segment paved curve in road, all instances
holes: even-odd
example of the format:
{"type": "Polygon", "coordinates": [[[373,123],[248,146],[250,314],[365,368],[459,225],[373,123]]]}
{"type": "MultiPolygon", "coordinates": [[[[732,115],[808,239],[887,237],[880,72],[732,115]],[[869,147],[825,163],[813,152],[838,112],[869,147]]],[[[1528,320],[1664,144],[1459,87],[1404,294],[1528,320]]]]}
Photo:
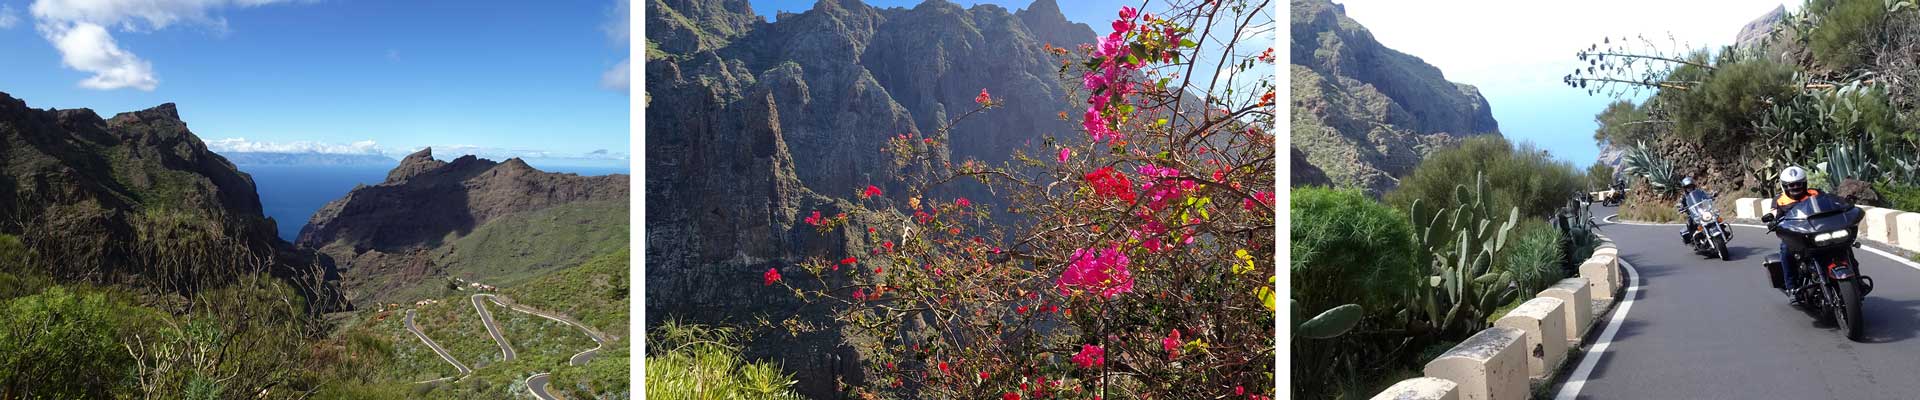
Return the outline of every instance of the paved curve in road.
{"type": "Polygon", "coordinates": [[[409,331],[427,345],[443,359],[454,366],[460,373],[463,376],[471,374],[471,369],[457,361],[448,351],[426,336],[418,327],[415,323],[415,310],[410,309],[406,312],[404,320],[406,328],[409,331]]]}
{"type": "Polygon", "coordinates": [[[547,392],[546,387],[550,377],[550,373],[540,373],[529,377],[526,381],[531,391],[538,399],[545,400],[558,400],[557,397],[547,392]]]}
{"type": "Polygon", "coordinates": [[[500,329],[492,317],[492,314],[486,309],[481,301],[481,296],[486,296],[491,297],[491,295],[481,294],[470,295],[471,302],[482,321],[483,325],[500,348],[503,354],[503,361],[512,361],[516,359],[516,355],[509,342],[503,336],[500,329]]]}
{"type": "Polygon", "coordinates": [[[484,295],[497,304],[513,310],[537,316],[572,326],[586,333],[596,344],[595,348],[588,349],[569,358],[569,365],[585,365],[600,350],[604,347],[608,340],[599,332],[585,325],[554,314],[515,303],[503,302],[499,297],[492,295],[484,295]]]}
{"type": "MultiPolygon", "coordinates": [[[[1638,290],[1628,293],[1635,300],[1604,354],[1586,354],[1599,359],[1577,394],[1582,399],[1663,399],[1842,398],[1875,399],[1914,398],[1920,391],[1920,269],[1920,267],[1863,249],[1855,251],[1864,274],[1874,277],[1877,288],[1864,299],[1865,335],[1863,342],[1850,342],[1833,324],[1818,324],[1811,313],[1789,305],[1784,294],[1771,286],[1760,262],[1778,249],[1778,240],[1761,228],[1735,226],[1730,250],[1733,261],[1723,261],[1696,254],[1678,240],[1679,226],[1603,223],[1600,231],[1616,242],[1622,257],[1638,272],[1638,290]]],[[[1614,215],[1613,209],[1593,207],[1595,216],[1614,215]]],[[[1610,321],[1612,315],[1595,317],[1610,321]]]]}

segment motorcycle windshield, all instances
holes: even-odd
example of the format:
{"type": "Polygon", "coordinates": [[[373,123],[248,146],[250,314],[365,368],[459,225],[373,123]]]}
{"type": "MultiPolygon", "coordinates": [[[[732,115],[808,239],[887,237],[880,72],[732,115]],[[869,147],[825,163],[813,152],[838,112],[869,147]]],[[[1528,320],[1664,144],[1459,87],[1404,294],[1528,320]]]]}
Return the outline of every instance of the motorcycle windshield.
{"type": "Polygon", "coordinates": [[[1710,195],[1703,191],[1698,189],[1688,192],[1683,198],[1684,202],[1690,207],[1700,203],[1711,203],[1712,200],[1710,195]]]}
{"type": "Polygon", "coordinates": [[[1819,195],[1796,203],[1786,210],[1779,223],[1780,229],[1798,234],[1814,234],[1839,230],[1853,227],[1864,218],[1864,212],[1856,207],[1843,201],[1832,195],[1819,195]]]}

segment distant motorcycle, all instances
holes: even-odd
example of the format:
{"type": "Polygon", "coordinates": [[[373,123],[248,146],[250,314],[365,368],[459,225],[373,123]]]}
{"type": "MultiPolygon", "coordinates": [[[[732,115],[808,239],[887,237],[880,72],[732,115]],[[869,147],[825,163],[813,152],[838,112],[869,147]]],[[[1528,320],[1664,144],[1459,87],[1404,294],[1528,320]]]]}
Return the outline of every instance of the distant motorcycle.
{"type": "Polygon", "coordinates": [[[1626,193],[1626,186],[1624,182],[1618,180],[1609,188],[1611,189],[1603,193],[1602,205],[1609,207],[1616,207],[1622,204],[1626,193]]]}
{"type": "Polygon", "coordinates": [[[1852,249],[1860,246],[1856,240],[1857,226],[1865,216],[1862,210],[1835,197],[1823,195],[1804,200],[1788,208],[1776,219],[1772,214],[1762,215],[1763,221],[1768,222],[1770,233],[1775,233],[1793,256],[1796,265],[1786,266],[1793,269],[1799,282],[1784,282],[1782,262],[1777,255],[1769,255],[1763,263],[1775,288],[1787,289],[1793,302],[1820,313],[1821,321],[1833,321],[1844,330],[1847,338],[1857,341],[1861,339],[1864,325],[1862,307],[1863,298],[1874,288],[1873,279],[1862,274],[1852,249]]]}
{"type": "Polygon", "coordinates": [[[1732,239],[1732,232],[1728,229],[1712,201],[1716,197],[1701,190],[1694,190],[1683,196],[1682,203],[1689,218],[1695,222],[1694,230],[1688,233],[1688,242],[1696,253],[1706,254],[1724,260],[1730,260],[1727,244],[1732,239]]]}

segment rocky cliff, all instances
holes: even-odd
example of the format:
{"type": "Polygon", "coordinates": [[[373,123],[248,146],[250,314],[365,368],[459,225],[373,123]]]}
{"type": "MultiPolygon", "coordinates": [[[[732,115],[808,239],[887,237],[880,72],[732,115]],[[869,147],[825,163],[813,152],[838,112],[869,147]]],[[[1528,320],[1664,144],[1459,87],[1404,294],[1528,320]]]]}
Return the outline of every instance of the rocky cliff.
{"type": "Polygon", "coordinates": [[[26,259],[6,260],[0,271],[46,274],[60,280],[124,285],[184,294],[217,287],[245,274],[268,273],[292,283],[318,310],[342,309],[330,265],[276,237],[274,221],[263,216],[253,181],[224,158],[212,152],[188,128],[172,103],[104,119],[89,109],[33,109],[24,101],[0,92],[0,234],[18,236],[34,254],[26,259]]]}
{"type": "Polygon", "coordinates": [[[340,270],[344,289],[354,301],[392,301],[422,293],[445,278],[456,277],[498,285],[532,276],[537,272],[569,266],[609,251],[608,244],[626,245],[627,205],[631,189],[628,175],[585,176],[538,171],[518,158],[496,162],[467,155],[448,162],[434,159],[429,148],[404,157],[381,184],[358,187],[318,210],[301,230],[296,243],[331,257],[340,270]],[[505,235],[482,234],[497,231],[505,235]]]}
{"type": "Polygon", "coordinates": [[[1291,5],[1291,141],[1306,157],[1306,161],[1322,170],[1335,184],[1359,186],[1377,194],[1396,187],[1398,178],[1407,175],[1427,151],[1466,135],[1498,134],[1498,126],[1486,101],[1473,86],[1448,82],[1439,70],[1418,58],[1383,46],[1362,26],[1345,15],[1343,7],[1328,0],[1292,0],[1291,5]]]}
{"type": "MultiPolygon", "coordinates": [[[[938,168],[955,159],[1006,160],[1015,149],[1040,144],[1043,135],[1067,135],[1077,128],[1056,115],[1071,109],[1058,61],[1043,52],[1044,44],[1072,48],[1096,38],[1091,27],[1067,21],[1052,0],[1041,0],[1015,13],[996,5],[961,6],[941,0],[931,0],[910,8],[877,8],[850,0],[820,0],[807,12],[782,14],[769,23],[741,2],[686,2],[655,0],[648,11],[647,41],[660,50],[647,63],[647,268],[649,325],[667,318],[742,325],[763,314],[775,320],[793,315],[799,305],[789,293],[752,285],[769,266],[789,265],[807,256],[832,256],[866,251],[865,237],[837,232],[823,237],[798,222],[815,209],[829,215],[848,207],[857,190],[876,184],[890,195],[900,193],[893,177],[906,170],[938,168]],[[929,162],[898,166],[881,150],[887,137],[911,132],[952,145],[929,162]],[[971,119],[942,134],[937,128],[975,106],[973,99],[983,88],[1012,106],[993,110],[991,118],[971,119]],[[708,30],[696,20],[729,21],[708,30]]],[[[831,395],[833,379],[859,380],[839,332],[828,331],[764,340],[749,347],[748,356],[781,358],[786,370],[800,373],[802,391],[818,396],[831,395]]]]}

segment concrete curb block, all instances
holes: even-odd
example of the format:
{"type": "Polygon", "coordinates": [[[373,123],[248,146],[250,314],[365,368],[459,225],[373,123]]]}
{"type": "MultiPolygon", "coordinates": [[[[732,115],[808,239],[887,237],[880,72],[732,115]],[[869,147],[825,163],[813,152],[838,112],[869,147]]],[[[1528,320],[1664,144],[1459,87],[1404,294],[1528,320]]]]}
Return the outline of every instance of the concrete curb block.
{"type": "Polygon", "coordinates": [[[1906,212],[1902,211],[1895,213],[1895,237],[1893,245],[1903,250],[1920,252],[1920,213],[1906,212]]]}
{"type": "Polygon", "coordinates": [[[1371,398],[1373,400],[1459,400],[1460,396],[1457,384],[1449,380],[1429,377],[1420,377],[1400,381],[1382,392],[1371,398]]]}
{"type": "Polygon", "coordinates": [[[1578,346],[1589,329],[1593,316],[1591,292],[1588,281],[1584,278],[1574,277],[1562,280],[1539,293],[1536,297],[1545,298],[1554,298],[1562,301],[1566,330],[1566,340],[1569,346],[1578,346]]]}
{"type": "Polygon", "coordinates": [[[1424,373],[1428,377],[1445,379],[1459,384],[1460,399],[1487,400],[1527,399],[1530,394],[1529,365],[1525,351],[1528,347],[1525,331],[1516,328],[1496,326],[1479,332],[1424,366],[1424,373]]]}
{"type": "Polygon", "coordinates": [[[1619,286],[1617,267],[1617,259],[1612,256],[1604,255],[1596,252],[1594,256],[1590,258],[1579,267],[1580,278],[1585,278],[1589,283],[1589,290],[1591,298],[1601,300],[1609,300],[1614,299],[1616,290],[1619,286]]]}
{"type": "Polygon", "coordinates": [[[1765,199],[1755,198],[1739,198],[1735,200],[1736,216],[1743,219],[1758,219],[1759,215],[1764,212],[1760,210],[1764,205],[1765,199]]]}
{"type": "Polygon", "coordinates": [[[1865,217],[1860,225],[1862,239],[1892,244],[1897,242],[1896,222],[1895,217],[1902,212],[1893,209],[1862,207],[1865,211],[1865,217]]]}
{"type": "Polygon", "coordinates": [[[1495,326],[1516,328],[1524,331],[1526,336],[1529,377],[1540,379],[1548,378],[1566,357],[1566,342],[1558,339],[1565,337],[1567,331],[1564,307],[1565,303],[1559,299],[1547,297],[1539,297],[1528,301],[1510,312],[1496,322],[1495,326]]]}

